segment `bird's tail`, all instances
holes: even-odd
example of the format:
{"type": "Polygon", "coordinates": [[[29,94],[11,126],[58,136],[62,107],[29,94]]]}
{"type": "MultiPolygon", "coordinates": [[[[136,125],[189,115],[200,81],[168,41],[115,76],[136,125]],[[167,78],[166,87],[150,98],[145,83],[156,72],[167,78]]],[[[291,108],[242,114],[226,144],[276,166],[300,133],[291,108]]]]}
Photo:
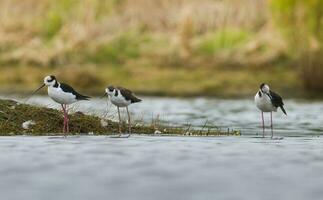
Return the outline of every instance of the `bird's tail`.
{"type": "Polygon", "coordinates": [[[281,109],[285,115],[287,115],[286,111],[283,106],[280,106],[281,109]]]}
{"type": "Polygon", "coordinates": [[[131,103],[135,103],[143,101],[142,100],[136,97],[134,97],[131,101],[131,103]]]}
{"type": "Polygon", "coordinates": [[[91,97],[79,94],[77,98],[79,100],[89,100],[91,97]]]}

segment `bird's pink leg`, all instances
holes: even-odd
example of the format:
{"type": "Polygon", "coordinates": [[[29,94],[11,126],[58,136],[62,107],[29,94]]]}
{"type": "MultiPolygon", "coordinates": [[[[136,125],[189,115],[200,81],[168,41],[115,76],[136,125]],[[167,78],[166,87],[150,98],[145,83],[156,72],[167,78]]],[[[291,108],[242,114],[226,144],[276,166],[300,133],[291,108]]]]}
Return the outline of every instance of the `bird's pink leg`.
{"type": "Polygon", "coordinates": [[[264,119],[263,112],[261,112],[262,116],[262,121],[263,135],[263,139],[265,136],[265,132],[264,119]]]}
{"type": "Polygon", "coordinates": [[[273,125],[272,112],[271,113],[271,139],[273,139],[273,125]]]}
{"type": "Polygon", "coordinates": [[[68,111],[68,107],[69,106],[65,105],[66,119],[66,132],[69,133],[69,124],[68,111]]]}
{"type": "Polygon", "coordinates": [[[63,128],[62,132],[64,133],[65,129],[65,112],[63,104],[61,104],[62,109],[63,113],[64,120],[63,124],[63,128]]]}
{"type": "Polygon", "coordinates": [[[117,107],[118,111],[119,121],[119,135],[120,137],[122,132],[121,129],[121,120],[120,111],[119,107],[117,107]]]}
{"type": "Polygon", "coordinates": [[[129,129],[129,137],[131,134],[131,124],[130,115],[128,110],[128,106],[126,106],[127,113],[128,117],[129,129]]]}
{"type": "Polygon", "coordinates": [[[66,131],[66,114],[65,107],[62,103],[61,107],[62,106],[63,113],[64,117],[64,121],[63,128],[64,137],[66,137],[66,133],[65,135],[66,131]]]}

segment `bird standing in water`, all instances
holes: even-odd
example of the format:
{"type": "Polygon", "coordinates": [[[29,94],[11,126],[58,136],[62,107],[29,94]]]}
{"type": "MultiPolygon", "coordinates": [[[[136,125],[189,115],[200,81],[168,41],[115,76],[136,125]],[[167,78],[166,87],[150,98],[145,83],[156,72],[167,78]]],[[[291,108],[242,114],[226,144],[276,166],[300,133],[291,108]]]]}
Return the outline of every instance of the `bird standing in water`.
{"type": "Polygon", "coordinates": [[[263,134],[263,138],[265,135],[265,130],[264,117],[263,113],[266,112],[270,112],[271,118],[271,138],[273,138],[273,125],[272,112],[277,112],[277,108],[280,108],[285,115],[287,115],[287,114],[283,106],[284,106],[283,100],[281,96],[274,92],[270,90],[269,86],[267,84],[263,83],[262,83],[259,90],[256,94],[255,97],[255,101],[256,105],[261,111],[262,120],[263,134]]]}
{"type": "Polygon", "coordinates": [[[121,124],[120,107],[125,107],[127,112],[128,117],[129,129],[129,135],[126,137],[129,137],[131,133],[131,123],[130,116],[128,108],[128,106],[134,103],[141,102],[142,100],[135,96],[133,92],[128,89],[121,87],[108,86],[105,90],[105,95],[108,95],[111,102],[113,104],[117,107],[119,120],[119,136],[120,138],[122,133],[121,128],[121,124]]]}
{"type": "Polygon", "coordinates": [[[51,75],[46,77],[45,76],[43,85],[34,92],[33,94],[40,90],[41,89],[46,86],[48,87],[48,96],[56,102],[60,104],[62,108],[64,116],[64,122],[63,129],[64,137],[66,137],[66,133],[69,133],[69,128],[68,109],[68,105],[76,102],[82,100],[89,100],[90,97],[80,94],[74,90],[71,86],[67,85],[68,84],[58,82],[55,76],[51,75]]]}

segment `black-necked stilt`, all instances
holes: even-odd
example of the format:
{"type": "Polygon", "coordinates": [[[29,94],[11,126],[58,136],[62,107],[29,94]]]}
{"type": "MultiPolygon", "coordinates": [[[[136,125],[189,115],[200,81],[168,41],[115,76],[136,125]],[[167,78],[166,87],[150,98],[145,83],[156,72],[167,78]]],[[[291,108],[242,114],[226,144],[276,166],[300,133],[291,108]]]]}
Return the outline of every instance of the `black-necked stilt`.
{"type": "Polygon", "coordinates": [[[142,100],[136,97],[133,92],[127,89],[122,87],[118,87],[108,86],[105,90],[105,95],[108,95],[111,102],[113,104],[117,107],[118,111],[119,123],[119,137],[121,137],[121,126],[120,107],[125,107],[127,112],[128,117],[129,129],[129,133],[128,137],[130,136],[131,132],[131,124],[130,115],[128,110],[128,106],[131,104],[139,102],[143,101],[142,100]]]}
{"type": "Polygon", "coordinates": [[[284,104],[281,96],[274,92],[270,90],[269,86],[267,84],[263,83],[262,83],[259,90],[255,96],[255,102],[257,106],[261,111],[262,118],[263,136],[264,137],[265,128],[264,125],[264,119],[263,112],[270,112],[271,118],[271,138],[273,138],[273,127],[272,112],[276,112],[278,107],[281,108],[281,109],[286,116],[287,114],[283,106],[284,106],[284,104]]]}
{"type": "Polygon", "coordinates": [[[36,90],[33,94],[40,90],[41,89],[45,86],[48,86],[48,94],[51,99],[60,104],[61,104],[64,116],[64,120],[63,131],[65,138],[67,133],[69,132],[69,128],[68,121],[69,123],[68,114],[68,110],[67,105],[74,103],[81,100],[89,100],[90,97],[80,94],[77,92],[70,86],[64,83],[59,83],[56,78],[55,76],[51,75],[46,77],[45,76],[43,85],[36,90]]]}

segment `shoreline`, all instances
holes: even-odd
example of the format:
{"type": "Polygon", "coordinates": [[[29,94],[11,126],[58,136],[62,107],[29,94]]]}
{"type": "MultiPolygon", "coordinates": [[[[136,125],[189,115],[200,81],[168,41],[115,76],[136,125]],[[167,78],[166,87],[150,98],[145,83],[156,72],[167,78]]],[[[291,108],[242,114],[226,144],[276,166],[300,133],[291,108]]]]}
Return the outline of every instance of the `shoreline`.
{"type": "MultiPolygon", "coordinates": [[[[262,82],[270,84],[273,90],[281,94],[284,94],[284,98],[311,98],[314,96],[318,98],[323,98],[318,92],[311,92],[305,89],[299,79],[299,71],[289,67],[282,68],[275,66],[268,68],[217,68],[209,68],[205,67],[195,68],[174,68],[168,67],[163,68],[154,66],[149,67],[141,66],[134,67],[124,66],[115,67],[107,65],[100,65],[96,66],[90,65],[82,65],[82,67],[65,66],[64,68],[56,68],[29,66],[4,67],[0,69],[0,72],[7,75],[0,78],[0,93],[7,94],[27,94],[35,90],[43,81],[43,77],[50,74],[54,74],[60,82],[66,83],[72,86],[77,90],[89,96],[98,95],[102,95],[105,88],[109,85],[122,86],[131,90],[138,95],[168,97],[195,97],[200,96],[207,97],[230,98],[253,97],[262,82]],[[27,77],[23,75],[28,71],[34,72],[27,77]],[[73,76],[68,72],[73,71],[73,76]]],[[[45,94],[45,90],[43,90],[40,94],[45,94]]]]}
{"type": "MultiPolygon", "coordinates": [[[[173,94],[150,92],[142,92],[138,91],[140,92],[135,92],[136,95],[143,97],[147,97],[168,98],[186,98],[188,99],[193,98],[191,99],[198,98],[203,98],[231,100],[240,99],[253,99],[256,92],[255,93],[236,95],[238,94],[232,95],[217,95],[193,94],[173,94]]],[[[323,94],[311,92],[299,92],[299,90],[297,95],[289,93],[284,93],[284,99],[302,100],[307,101],[307,100],[316,101],[323,101],[323,94]]],[[[5,98],[5,100],[9,99],[11,97],[28,98],[31,93],[33,92],[32,90],[24,91],[20,90],[12,91],[0,89],[0,98],[5,98]]],[[[102,96],[102,94],[98,91],[88,95],[92,98],[98,98],[102,96]]],[[[46,96],[47,94],[45,89],[44,91],[40,91],[37,95],[42,96],[46,96]]],[[[88,94],[86,89],[84,93],[88,94]]]]}

